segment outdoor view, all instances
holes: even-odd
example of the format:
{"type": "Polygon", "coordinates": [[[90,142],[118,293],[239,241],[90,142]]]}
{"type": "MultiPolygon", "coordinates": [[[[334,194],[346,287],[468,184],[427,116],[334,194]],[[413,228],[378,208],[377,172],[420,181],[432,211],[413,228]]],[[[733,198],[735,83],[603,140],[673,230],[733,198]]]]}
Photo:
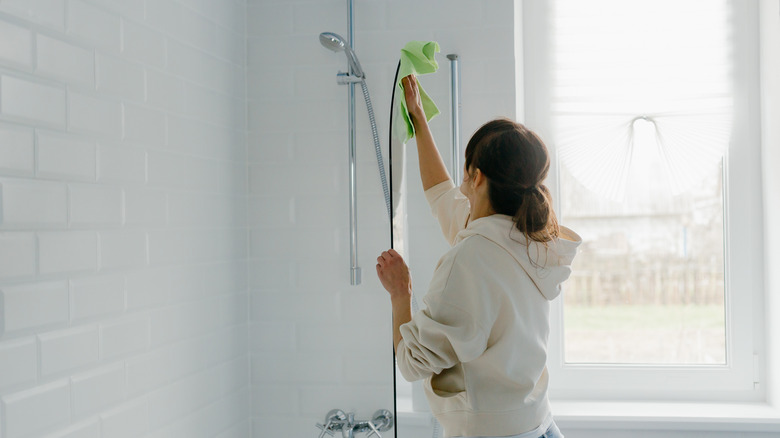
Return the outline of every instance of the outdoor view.
{"type": "Polygon", "coordinates": [[[582,235],[584,241],[564,291],[564,347],[566,363],[649,364],[726,364],[726,328],[724,260],[724,162],[732,135],[733,101],[733,21],[729,1],[716,0],[705,2],[690,0],[658,0],[650,2],[556,0],[550,3],[551,21],[550,78],[553,143],[559,162],[560,213],[562,222],[582,235]],[[600,12],[605,9],[614,12],[607,17],[600,12]]]}
{"type": "Polygon", "coordinates": [[[579,232],[583,239],[581,251],[574,263],[572,276],[565,286],[564,302],[565,356],[568,363],[725,364],[725,333],[723,243],[723,205],[721,168],[712,169],[711,176],[687,193],[673,196],[663,190],[663,173],[657,168],[656,180],[633,181],[625,202],[609,201],[591,192],[578,183],[564,168],[562,172],[563,212],[562,222],[579,232]]]}

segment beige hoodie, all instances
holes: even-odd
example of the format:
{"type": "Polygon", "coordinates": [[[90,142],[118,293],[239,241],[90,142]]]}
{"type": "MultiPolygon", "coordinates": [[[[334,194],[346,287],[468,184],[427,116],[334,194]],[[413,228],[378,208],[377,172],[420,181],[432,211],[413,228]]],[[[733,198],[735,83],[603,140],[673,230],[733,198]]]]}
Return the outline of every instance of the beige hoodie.
{"type": "Polygon", "coordinates": [[[547,394],[548,378],[546,366],[550,301],[560,294],[561,284],[570,276],[570,265],[582,238],[566,227],[561,228],[563,238],[545,244],[532,241],[529,246],[522,233],[515,229],[510,215],[494,215],[474,220],[465,227],[468,216],[469,202],[449,180],[426,191],[426,196],[452,248],[440,260],[424,300],[426,308],[415,314],[410,322],[401,327],[402,340],[397,351],[398,367],[408,381],[425,379],[424,388],[433,413],[444,427],[445,437],[462,436],[506,436],[519,434],[535,429],[551,414],[547,394]]]}

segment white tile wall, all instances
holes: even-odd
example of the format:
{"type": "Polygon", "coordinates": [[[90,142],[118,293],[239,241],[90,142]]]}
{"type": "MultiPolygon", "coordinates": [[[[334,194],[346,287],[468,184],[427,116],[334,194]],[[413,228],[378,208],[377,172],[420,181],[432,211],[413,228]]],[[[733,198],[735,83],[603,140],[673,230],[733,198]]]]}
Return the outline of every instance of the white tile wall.
{"type": "MultiPolygon", "coordinates": [[[[382,364],[391,364],[389,302],[373,271],[375,257],[389,246],[389,234],[369,129],[361,94],[357,88],[359,264],[363,267],[363,286],[349,287],[346,88],[336,83],[336,72],[345,69],[345,57],[322,48],[317,39],[318,32],[330,31],[346,35],[346,4],[335,1],[319,4],[303,1],[257,1],[248,2],[247,25],[248,82],[250,263],[253,404],[254,436],[277,436],[293,429],[303,435],[316,432],[311,426],[333,407],[356,410],[361,416],[392,405],[392,377],[382,364]],[[357,344],[364,359],[358,359],[353,351],[357,344]]],[[[438,40],[442,47],[439,72],[421,79],[443,113],[431,124],[443,152],[449,147],[449,65],[446,53],[458,53],[462,59],[464,108],[463,135],[467,138],[480,124],[498,115],[514,116],[513,1],[479,2],[470,0],[418,2],[407,0],[399,2],[355,1],[356,52],[366,72],[382,143],[386,143],[388,110],[398,52],[408,40],[438,40]],[[484,80],[484,66],[498,67],[502,73],[484,80]]],[[[423,293],[437,260],[446,247],[422,197],[412,142],[409,147],[410,235],[411,264],[417,291],[423,293]]]]}
{"type": "Polygon", "coordinates": [[[70,387],[67,381],[60,381],[36,387],[32,389],[8,395],[2,397],[3,412],[6,418],[4,422],[4,435],[8,438],[17,438],[29,436],[57,426],[67,425],[70,417],[71,398],[70,387]]]}
{"type": "Polygon", "coordinates": [[[55,86],[33,80],[23,79],[13,76],[1,75],[0,80],[0,90],[2,94],[0,98],[0,114],[13,119],[26,120],[30,122],[57,127],[65,127],[66,113],[65,109],[66,95],[64,88],[60,86],[55,86]]]}
{"type": "Polygon", "coordinates": [[[83,438],[152,436],[223,437],[250,436],[248,309],[245,64],[245,1],[152,0],[1,0],[0,5],[0,171],[0,436],[7,438],[83,438]]]}

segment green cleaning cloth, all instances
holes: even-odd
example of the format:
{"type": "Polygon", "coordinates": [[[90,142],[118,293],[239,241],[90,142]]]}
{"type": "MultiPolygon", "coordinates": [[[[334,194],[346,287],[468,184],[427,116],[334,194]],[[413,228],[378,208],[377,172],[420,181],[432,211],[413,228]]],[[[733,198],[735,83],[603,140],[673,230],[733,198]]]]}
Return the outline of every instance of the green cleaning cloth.
{"type": "MultiPolygon", "coordinates": [[[[407,109],[402,82],[402,78],[412,74],[418,75],[436,72],[438,65],[433,55],[441,50],[437,42],[411,41],[405,45],[401,52],[396,95],[400,99],[400,103],[397,107],[400,114],[396,114],[394,120],[403,121],[394,125],[394,133],[397,139],[405,143],[414,136],[414,128],[407,109]]],[[[417,81],[422,107],[428,121],[441,112],[417,81]]]]}

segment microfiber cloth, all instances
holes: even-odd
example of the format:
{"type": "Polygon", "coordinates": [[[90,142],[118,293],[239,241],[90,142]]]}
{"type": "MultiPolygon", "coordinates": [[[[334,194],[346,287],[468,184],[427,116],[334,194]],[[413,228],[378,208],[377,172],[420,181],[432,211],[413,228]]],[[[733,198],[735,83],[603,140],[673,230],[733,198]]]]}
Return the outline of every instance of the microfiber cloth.
{"type": "MultiPolygon", "coordinates": [[[[402,82],[402,78],[412,74],[418,75],[432,73],[438,70],[438,65],[433,55],[441,50],[437,42],[411,41],[405,45],[401,52],[396,94],[401,99],[397,110],[401,113],[396,115],[393,120],[402,120],[402,123],[396,123],[394,129],[395,137],[404,144],[414,136],[414,128],[407,109],[402,82]]],[[[441,112],[417,81],[422,107],[428,121],[441,112]]]]}

